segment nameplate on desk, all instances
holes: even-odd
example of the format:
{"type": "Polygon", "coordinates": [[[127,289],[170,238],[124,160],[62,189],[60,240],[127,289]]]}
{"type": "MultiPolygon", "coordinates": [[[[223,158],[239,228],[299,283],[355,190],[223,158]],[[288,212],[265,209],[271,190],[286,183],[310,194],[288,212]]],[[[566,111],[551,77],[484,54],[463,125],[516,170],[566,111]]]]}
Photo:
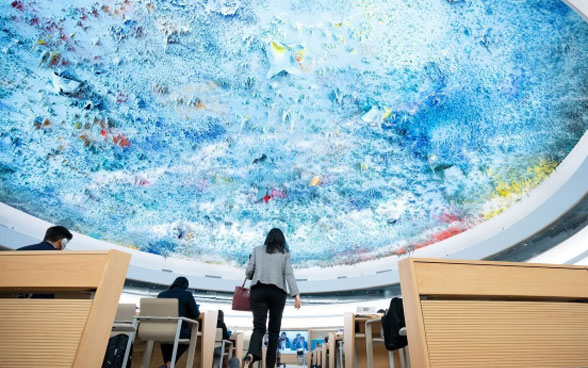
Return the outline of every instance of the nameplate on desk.
{"type": "Polygon", "coordinates": [[[359,306],[356,309],[356,313],[359,314],[376,314],[376,312],[377,312],[375,307],[359,306]]]}

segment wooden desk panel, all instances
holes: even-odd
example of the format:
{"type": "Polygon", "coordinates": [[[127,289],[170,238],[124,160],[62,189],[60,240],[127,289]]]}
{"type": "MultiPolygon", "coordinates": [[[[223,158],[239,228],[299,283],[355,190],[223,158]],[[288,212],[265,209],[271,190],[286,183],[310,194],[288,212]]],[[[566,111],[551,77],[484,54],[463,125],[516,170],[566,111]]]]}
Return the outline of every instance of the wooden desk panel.
{"type": "Polygon", "coordinates": [[[588,266],[576,266],[476,261],[407,258],[399,262],[399,268],[411,363],[412,367],[533,367],[546,366],[569,367],[588,367],[588,299],[588,266]]]}
{"type": "Polygon", "coordinates": [[[321,347],[321,360],[319,364],[322,367],[327,368],[328,366],[328,346],[330,346],[326,343],[323,343],[321,347]]]}
{"type": "Polygon", "coordinates": [[[92,304],[92,300],[32,299],[0,299],[0,315],[2,316],[0,326],[0,355],[2,359],[0,367],[47,367],[49,361],[51,367],[72,367],[79,342],[92,304]]]}
{"type": "Polygon", "coordinates": [[[501,301],[484,301],[422,300],[423,317],[429,343],[429,355],[431,366],[438,367],[466,367],[485,366],[518,367],[522,364],[526,366],[541,367],[550,362],[560,367],[588,367],[588,303],[560,303],[501,301]]]}
{"type": "Polygon", "coordinates": [[[201,313],[199,320],[202,325],[202,335],[198,338],[201,344],[200,355],[200,360],[202,363],[202,367],[212,367],[213,361],[214,349],[216,334],[216,328],[218,316],[218,310],[208,310],[201,313]]]}
{"type": "Polygon", "coordinates": [[[286,353],[281,353],[280,356],[280,361],[281,363],[290,364],[296,364],[297,360],[297,354],[295,353],[290,353],[284,354],[286,353]]]}
{"type": "Polygon", "coordinates": [[[418,290],[421,295],[492,296],[559,298],[573,299],[585,297],[588,283],[588,267],[584,266],[549,265],[505,262],[438,260],[423,259],[413,264],[417,275],[418,290]]]}
{"type": "Polygon", "coordinates": [[[0,252],[0,293],[8,294],[20,291],[35,292],[51,292],[56,294],[71,295],[71,298],[46,300],[32,299],[2,299],[4,310],[0,311],[0,326],[4,326],[2,333],[4,340],[0,344],[6,348],[0,351],[0,363],[12,362],[11,367],[30,367],[45,359],[43,366],[59,366],[64,363],[67,367],[82,368],[96,368],[101,366],[130,260],[130,255],[119,251],[112,250],[105,252],[89,252],[85,251],[65,252],[46,251],[0,252]],[[10,324],[16,321],[28,326],[31,332],[38,333],[39,329],[27,324],[29,320],[35,321],[45,334],[42,338],[56,333],[62,336],[69,344],[64,344],[60,338],[46,342],[45,346],[51,345],[52,350],[60,350],[53,354],[42,346],[33,344],[31,348],[26,340],[18,339],[18,326],[10,324]],[[82,294],[87,298],[93,294],[93,299],[73,299],[75,294],[82,294]],[[58,309],[71,312],[71,321],[58,309]],[[74,349],[73,362],[71,360],[70,349],[74,349]],[[50,313],[40,307],[45,303],[50,313]],[[14,361],[15,354],[19,356],[19,360],[14,361]],[[55,349],[55,342],[60,345],[55,349]]]}
{"type": "Polygon", "coordinates": [[[335,368],[336,366],[336,362],[337,362],[339,358],[338,347],[338,341],[341,341],[342,337],[342,336],[336,333],[329,333],[329,340],[328,345],[329,345],[328,349],[329,357],[328,368],[335,368]]]}
{"type": "MultiPolygon", "coordinates": [[[[45,288],[64,290],[75,288],[88,289],[95,288],[99,285],[110,256],[109,252],[69,252],[47,251],[28,251],[24,252],[2,252],[0,259],[0,288],[32,288],[38,290],[45,288]]],[[[126,253],[118,252],[116,253],[127,255],[126,253]]]]}

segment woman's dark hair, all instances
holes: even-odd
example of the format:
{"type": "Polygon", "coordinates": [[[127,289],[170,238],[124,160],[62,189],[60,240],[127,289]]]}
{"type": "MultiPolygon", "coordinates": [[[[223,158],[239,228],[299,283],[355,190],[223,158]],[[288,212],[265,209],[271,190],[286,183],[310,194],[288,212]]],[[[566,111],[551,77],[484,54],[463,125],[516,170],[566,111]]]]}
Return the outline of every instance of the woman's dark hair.
{"type": "Polygon", "coordinates": [[[220,322],[224,323],[224,312],[222,310],[218,310],[218,314],[217,321],[220,322]]]}
{"type": "Polygon", "coordinates": [[[279,228],[272,228],[268,234],[264,243],[266,247],[266,253],[271,254],[278,252],[280,253],[284,253],[288,251],[285,238],[282,232],[279,228]]]}
{"type": "Polygon", "coordinates": [[[189,285],[189,283],[186,277],[181,276],[176,278],[169,288],[169,290],[178,287],[184,290],[187,290],[189,285]]]}

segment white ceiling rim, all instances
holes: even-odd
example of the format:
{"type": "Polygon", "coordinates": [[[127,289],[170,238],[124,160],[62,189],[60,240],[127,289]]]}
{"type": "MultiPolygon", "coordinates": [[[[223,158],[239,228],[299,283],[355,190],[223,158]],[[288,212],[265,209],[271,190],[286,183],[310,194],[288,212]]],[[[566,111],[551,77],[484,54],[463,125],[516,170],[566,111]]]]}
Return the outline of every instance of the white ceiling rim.
{"type": "Polygon", "coordinates": [[[586,0],[562,0],[575,11],[579,14],[587,21],[588,21],[588,1],[586,0]]]}
{"type": "MultiPolygon", "coordinates": [[[[552,175],[531,192],[521,203],[516,204],[502,214],[465,232],[431,246],[417,250],[412,255],[422,257],[439,257],[469,259],[482,259],[522,241],[556,220],[588,192],[588,135],[586,133],[552,175]]],[[[127,278],[168,285],[178,274],[189,277],[191,286],[196,288],[232,292],[237,280],[243,280],[243,270],[229,265],[216,265],[181,259],[169,259],[119,246],[76,233],[69,249],[81,250],[90,249],[117,249],[133,254],[127,278]]],[[[397,265],[398,258],[393,256],[354,265],[323,268],[316,267],[296,270],[296,276],[300,279],[299,286],[304,293],[325,292],[375,287],[398,282],[397,265]]],[[[43,236],[45,229],[52,224],[0,203],[0,244],[10,248],[14,248],[35,242],[43,236]]],[[[566,3],[588,20],[588,0],[566,0],[566,3]]]]}

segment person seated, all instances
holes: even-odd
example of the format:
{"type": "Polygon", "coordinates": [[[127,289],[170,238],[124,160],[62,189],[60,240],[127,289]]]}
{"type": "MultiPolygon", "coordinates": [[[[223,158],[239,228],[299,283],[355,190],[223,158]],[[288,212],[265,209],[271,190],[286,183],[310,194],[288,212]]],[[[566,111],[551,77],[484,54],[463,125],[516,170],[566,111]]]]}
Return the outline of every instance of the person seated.
{"type": "Polygon", "coordinates": [[[286,333],[287,332],[282,332],[280,336],[279,343],[279,350],[283,350],[282,351],[290,348],[290,341],[286,333]]]}
{"type": "Polygon", "coordinates": [[[67,244],[73,237],[70,231],[66,228],[62,226],[54,226],[47,229],[43,242],[26,246],[16,249],[18,251],[48,250],[64,250],[67,244]]]}
{"type": "MultiPolygon", "coordinates": [[[[66,228],[62,226],[54,226],[47,229],[44,237],[43,242],[18,248],[16,251],[28,251],[51,250],[64,250],[67,244],[73,237],[70,231],[66,228]]],[[[18,297],[21,298],[46,299],[51,299],[55,298],[55,294],[19,294],[18,297]]]]}
{"type": "Polygon", "coordinates": [[[227,340],[229,339],[231,335],[228,332],[227,326],[226,325],[224,321],[224,313],[222,310],[218,310],[217,327],[218,328],[222,328],[223,332],[223,340],[227,340]]]}
{"type": "MultiPolygon", "coordinates": [[[[223,332],[222,337],[223,340],[227,340],[230,338],[231,334],[228,333],[228,330],[226,325],[224,321],[224,313],[222,310],[218,310],[217,324],[217,328],[221,328],[223,332]]],[[[218,367],[220,359],[219,359],[221,355],[221,347],[219,346],[220,347],[215,347],[214,354],[214,361],[213,365],[214,367],[218,367]]]]}
{"type": "Polygon", "coordinates": [[[299,336],[295,343],[296,350],[300,350],[301,349],[304,351],[308,351],[308,342],[306,341],[305,340],[304,336],[299,336]]]}
{"type": "MultiPolygon", "coordinates": [[[[197,319],[200,314],[198,305],[196,303],[192,293],[188,291],[189,283],[186,277],[177,277],[167,291],[161,292],[158,296],[158,298],[174,298],[178,299],[178,316],[193,319],[197,319]]],[[[158,368],[168,368],[170,367],[173,348],[173,344],[166,344],[162,343],[161,347],[164,364],[158,368]]],[[[185,322],[183,322],[180,331],[180,338],[190,338],[191,332],[190,326],[185,322]]],[[[177,347],[176,364],[184,352],[188,349],[188,345],[182,344],[177,347]]]]}
{"type": "Polygon", "coordinates": [[[291,344],[291,350],[293,351],[297,351],[298,347],[298,343],[301,336],[301,334],[299,333],[297,333],[293,340],[291,344]]]}

